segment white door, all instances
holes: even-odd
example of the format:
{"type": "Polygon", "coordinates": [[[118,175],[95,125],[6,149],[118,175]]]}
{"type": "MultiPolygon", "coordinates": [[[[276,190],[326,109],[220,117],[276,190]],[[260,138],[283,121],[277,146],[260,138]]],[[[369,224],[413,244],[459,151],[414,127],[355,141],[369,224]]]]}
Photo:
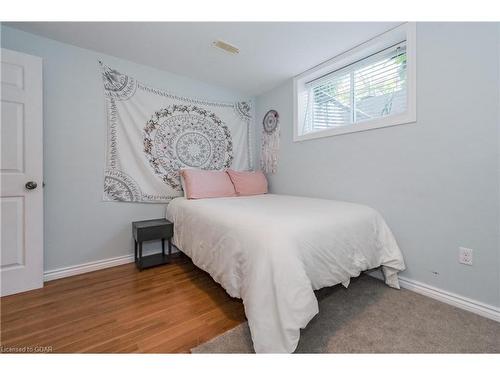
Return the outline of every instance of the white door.
{"type": "Polygon", "coordinates": [[[42,287],[43,283],[43,185],[42,162],[43,154],[42,131],[42,63],[40,58],[17,52],[1,49],[1,71],[0,75],[1,87],[1,140],[0,163],[1,194],[0,198],[1,220],[1,233],[0,292],[2,296],[42,287]]]}

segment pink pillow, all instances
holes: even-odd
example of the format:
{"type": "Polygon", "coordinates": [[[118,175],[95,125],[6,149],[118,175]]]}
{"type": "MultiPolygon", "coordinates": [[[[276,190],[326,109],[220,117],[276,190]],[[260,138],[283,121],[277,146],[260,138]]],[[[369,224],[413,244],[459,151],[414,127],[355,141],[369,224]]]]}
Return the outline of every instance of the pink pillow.
{"type": "Polygon", "coordinates": [[[211,171],[195,169],[184,169],[180,172],[184,182],[185,194],[186,198],[191,199],[225,197],[230,197],[237,196],[233,185],[228,175],[225,171],[211,171]]]}
{"type": "Polygon", "coordinates": [[[249,172],[244,172],[229,170],[227,171],[233,184],[237,194],[242,196],[249,195],[253,195],[264,194],[268,192],[268,185],[267,180],[265,176],[261,171],[249,172]]]}

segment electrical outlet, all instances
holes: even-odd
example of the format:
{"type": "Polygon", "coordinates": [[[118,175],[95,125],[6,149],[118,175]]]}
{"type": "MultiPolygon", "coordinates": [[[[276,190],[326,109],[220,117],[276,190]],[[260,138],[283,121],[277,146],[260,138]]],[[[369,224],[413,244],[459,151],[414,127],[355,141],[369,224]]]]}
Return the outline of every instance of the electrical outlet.
{"type": "Polygon", "coordinates": [[[459,262],[466,265],[472,265],[473,263],[473,249],[461,247],[459,247],[459,262]]]}

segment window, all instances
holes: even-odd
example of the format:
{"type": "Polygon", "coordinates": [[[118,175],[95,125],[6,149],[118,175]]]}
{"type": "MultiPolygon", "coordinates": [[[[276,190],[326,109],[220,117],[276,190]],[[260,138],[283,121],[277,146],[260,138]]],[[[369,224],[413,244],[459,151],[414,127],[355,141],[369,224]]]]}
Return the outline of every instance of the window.
{"type": "Polygon", "coordinates": [[[415,121],[414,110],[414,74],[409,70],[414,65],[414,51],[408,51],[414,48],[413,41],[408,38],[408,23],[400,27],[356,48],[350,52],[321,65],[313,71],[304,73],[294,80],[296,101],[295,116],[295,140],[302,140],[401,124],[415,121]]]}
{"type": "Polygon", "coordinates": [[[407,75],[406,66],[406,43],[404,42],[337,71],[331,73],[307,83],[307,105],[303,133],[307,133],[356,123],[404,112],[406,108],[407,75]]]}

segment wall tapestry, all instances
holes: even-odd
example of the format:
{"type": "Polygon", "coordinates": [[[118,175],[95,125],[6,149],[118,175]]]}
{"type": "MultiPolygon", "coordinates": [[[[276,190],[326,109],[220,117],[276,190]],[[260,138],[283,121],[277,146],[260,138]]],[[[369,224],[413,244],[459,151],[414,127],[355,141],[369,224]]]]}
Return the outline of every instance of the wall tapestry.
{"type": "Polygon", "coordinates": [[[276,110],[269,110],[264,117],[263,121],[263,125],[261,153],[261,168],[264,172],[273,174],[276,173],[278,164],[279,142],[280,135],[279,122],[279,116],[276,110]]]}
{"type": "Polygon", "coordinates": [[[111,201],[142,202],[165,202],[182,195],[179,170],[183,168],[195,168],[215,170],[222,170],[230,167],[237,170],[252,170],[251,141],[251,104],[247,102],[223,103],[199,100],[179,97],[162,90],[146,86],[132,77],[122,74],[100,62],[106,102],[108,131],[106,163],[104,185],[104,200],[111,201]]]}

